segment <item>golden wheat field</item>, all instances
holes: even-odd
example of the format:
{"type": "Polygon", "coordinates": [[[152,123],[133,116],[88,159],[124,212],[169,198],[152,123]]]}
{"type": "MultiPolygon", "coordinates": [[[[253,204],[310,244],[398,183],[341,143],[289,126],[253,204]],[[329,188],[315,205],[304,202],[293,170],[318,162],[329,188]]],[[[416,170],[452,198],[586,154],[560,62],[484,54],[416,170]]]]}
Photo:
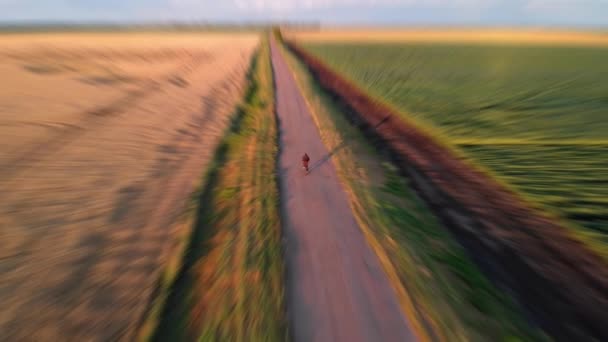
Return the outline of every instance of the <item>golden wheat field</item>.
{"type": "Polygon", "coordinates": [[[251,58],[260,40],[256,34],[200,33],[196,34],[148,33],[47,33],[0,35],[0,187],[2,191],[0,198],[0,336],[7,340],[114,340],[119,337],[131,339],[142,319],[170,251],[175,248],[188,225],[182,221],[184,206],[200,178],[242,95],[251,58]]]}
{"type": "Polygon", "coordinates": [[[605,32],[553,30],[547,29],[527,29],[489,28],[484,29],[476,28],[472,29],[456,28],[452,29],[426,28],[407,28],[397,29],[356,27],[358,28],[326,28],[319,30],[295,30],[288,32],[286,36],[309,42],[351,42],[374,41],[382,42],[443,43],[509,44],[526,45],[549,45],[608,46],[608,36],[605,32]]]}

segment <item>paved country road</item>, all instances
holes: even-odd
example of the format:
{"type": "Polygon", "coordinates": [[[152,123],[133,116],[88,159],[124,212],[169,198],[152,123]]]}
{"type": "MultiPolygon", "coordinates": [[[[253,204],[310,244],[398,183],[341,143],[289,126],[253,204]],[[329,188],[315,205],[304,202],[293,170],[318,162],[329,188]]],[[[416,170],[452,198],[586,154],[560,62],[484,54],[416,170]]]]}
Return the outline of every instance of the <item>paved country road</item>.
{"type": "Polygon", "coordinates": [[[414,335],[404,315],[400,309],[397,298],[376,256],[367,244],[348,203],[348,198],[338,179],[334,166],[330,159],[315,167],[315,162],[328,156],[329,152],[323,144],[303,97],[276,42],[272,39],[271,46],[272,62],[275,75],[277,108],[279,123],[281,152],[279,166],[286,247],[287,286],[286,297],[289,323],[294,341],[416,341],[414,335]],[[312,170],[307,176],[301,166],[301,157],[305,152],[310,155],[312,170]]]}

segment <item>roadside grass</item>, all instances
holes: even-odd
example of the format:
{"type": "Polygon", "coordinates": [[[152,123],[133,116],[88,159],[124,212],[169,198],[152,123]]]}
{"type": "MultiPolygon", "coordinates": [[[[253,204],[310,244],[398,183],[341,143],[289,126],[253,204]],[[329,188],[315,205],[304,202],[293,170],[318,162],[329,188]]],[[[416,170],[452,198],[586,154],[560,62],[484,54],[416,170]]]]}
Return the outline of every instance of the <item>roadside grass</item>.
{"type": "Polygon", "coordinates": [[[204,185],[191,203],[197,214],[189,246],[183,258],[181,270],[173,283],[165,304],[161,311],[160,321],[150,340],[161,341],[213,341],[218,340],[241,341],[283,341],[286,337],[283,301],[283,270],[280,237],[279,199],[275,169],[275,161],[278,150],[272,75],[268,43],[264,40],[254,58],[248,75],[249,85],[243,102],[237,110],[231,126],[216,152],[214,160],[205,177],[204,185]]]}
{"type": "Polygon", "coordinates": [[[200,186],[193,194],[189,202],[187,207],[181,215],[178,220],[175,231],[182,234],[176,239],[175,244],[171,250],[174,251],[170,256],[166,266],[161,275],[156,285],[148,311],[144,317],[135,337],[136,341],[149,341],[153,338],[161,318],[165,306],[170,293],[170,290],[181,270],[183,265],[182,262],[185,257],[192,228],[195,223],[196,213],[195,205],[200,194],[200,186]]]}
{"type": "Polygon", "coordinates": [[[377,253],[400,299],[402,307],[422,340],[457,341],[515,341],[548,340],[546,336],[527,322],[520,311],[508,296],[495,288],[468,257],[465,251],[440,224],[432,213],[410,188],[407,179],[399,175],[387,156],[374,148],[358,129],[348,122],[341,107],[319,86],[302,63],[287,50],[282,49],[306,98],[323,141],[333,153],[331,157],[350,198],[351,205],[368,240],[377,253]]]}

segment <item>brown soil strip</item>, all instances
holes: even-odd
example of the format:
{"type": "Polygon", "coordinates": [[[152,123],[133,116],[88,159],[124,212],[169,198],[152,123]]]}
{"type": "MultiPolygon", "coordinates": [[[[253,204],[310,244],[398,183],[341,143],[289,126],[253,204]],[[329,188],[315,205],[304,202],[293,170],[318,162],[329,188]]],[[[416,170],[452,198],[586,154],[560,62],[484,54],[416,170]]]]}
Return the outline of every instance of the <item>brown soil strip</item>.
{"type": "Polygon", "coordinates": [[[408,175],[419,192],[482,268],[498,284],[512,294],[534,319],[556,340],[608,340],[608,269],[603,260],[579,241],[570,236],[565,228],[529,206],[513,192],[505,188],[489,176],[468,165],[449,149],[441,145],[432,137],[406,121],[386,105],[374,100],[362,90],[332,70],[321,61],[293,43],[287,43],[292,51],[303,60],[324,88],[350,109],[350,119],[376,140],[379,146],[388,150],[404,173],[408,175]],[[380,127],[373,128],[388,117],[380,127]]]}

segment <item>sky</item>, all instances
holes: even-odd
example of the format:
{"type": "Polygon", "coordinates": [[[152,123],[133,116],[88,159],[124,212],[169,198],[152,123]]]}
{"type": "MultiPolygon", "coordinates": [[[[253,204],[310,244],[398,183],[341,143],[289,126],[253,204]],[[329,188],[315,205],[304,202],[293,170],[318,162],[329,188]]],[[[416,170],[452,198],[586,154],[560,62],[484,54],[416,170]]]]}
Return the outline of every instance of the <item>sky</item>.
{"type": "Polygon", "coordinates": [[[131,22],[160,21],[230,21],[283,20],[316,21],[326,24],[405,25],[430,26],[436,25],[507,26],[608,27],[608,0],[0,0],[0,22],[47,21],[108,21],[131,22]]]}

